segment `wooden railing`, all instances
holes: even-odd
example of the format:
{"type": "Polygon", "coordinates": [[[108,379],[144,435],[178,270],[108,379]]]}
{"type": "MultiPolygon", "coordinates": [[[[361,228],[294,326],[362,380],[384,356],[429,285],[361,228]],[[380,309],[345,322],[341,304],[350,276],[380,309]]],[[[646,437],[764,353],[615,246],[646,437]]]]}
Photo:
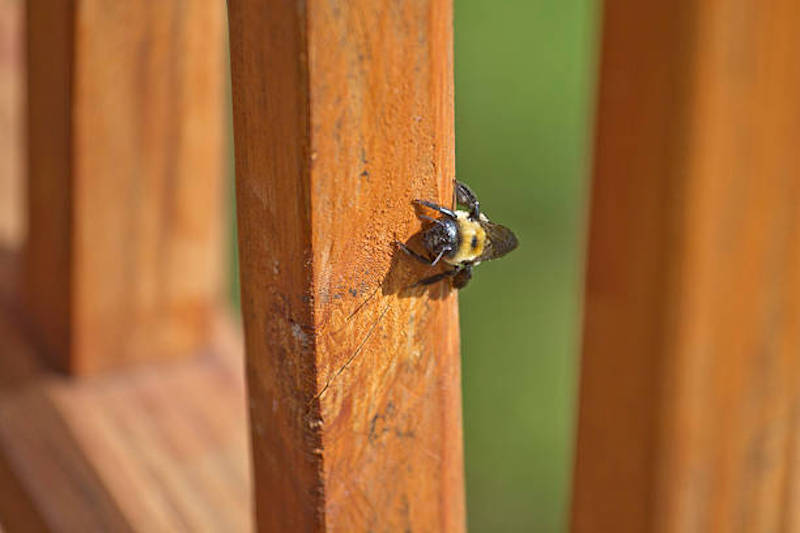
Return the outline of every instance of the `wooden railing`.
{"type": "MultiPolygon", "coordinates": [[[[0,275],[0,526],[10,531],[464,531],[465,526],[457,301],[447,285],[407,290],[422,270],[396,253],[395,240],[407,240],[419,227],[410,201],[418,197],[449,203],[454,175],[452,0],[316,2],[228,0],[243,328],[229,316],[224,299],[226,9],[222,2],[27,1],[28,111],[27,205],[2,199],[0,275]],[[27,237],[13,214],[27,215],[27,237]]],[[[574,531],[800,531],[797,454],[800,395],[800,156],[800,60],[800,5],[795,1],[605,1],[590,224],[572,525],[574,531]]],[[[0,191],[17,191],[4,173],[0,191]]]]}
{"type": "Polygon", "coordinates": [[[233,0],[229,1],[241,275],[258,527],[270,531],[464,530],[464,511],[458,325],[455,293],[447,286],[408,292],[419,270],[397,256],[396,239],[405,240],[419,228],[411,202],[417,196],[449,203],[454,173],[452,33],[450,0],[397,3],[387,0],[361,0],[339,4],[233,0]]]}
{"type": "Polygon", "coordinates": [[[23,252],[4,254],[0,415],[0,523],[9,530],[118,531],[240,531],[254,527],[267,531],[461,530],[465,529],[457,300],[449,285],[407,291],[423,270],[397,254],[396,239],[405,240],[420,228],[411,201],[418,197],[449,203],[454,177],[452,7],[449,0],[404,3],[365,0],[344,5],[242,0],[229,2],[242,310],[246,351],[223,302],[223,242],[225,214],[225,10],[223,2],[117,2],[33,0],[27,3],[29,117],[28,235],[23,252]]]}
{"type": "Polygon", "coordinates": [[[574,531],[797,531],[800,526],[797,454],[800,390],[800,160],[796,150],[800,139],[800,45],[800,4],[792,0],[769,2],[700,1],[648,2],[608,0],[605,5],[587,276],[579,426],[573,502],[574,531]]]}

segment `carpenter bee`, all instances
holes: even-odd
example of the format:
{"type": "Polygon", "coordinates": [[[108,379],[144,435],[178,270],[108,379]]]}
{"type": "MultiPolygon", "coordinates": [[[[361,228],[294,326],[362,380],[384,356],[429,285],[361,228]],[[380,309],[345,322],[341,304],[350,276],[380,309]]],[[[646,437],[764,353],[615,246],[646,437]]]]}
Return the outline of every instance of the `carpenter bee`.
{"type": "Polygon", "coordinates": [[[422,232],[422,242],[429,256],[419,254],[398,240],[398,246],[407,254],[425,264],[431,266],[437,265],[440,260],[452,267],[445,271],[418,281],[413,286],[429,285],[450,278],[454,288],[459,289],[465,287],[471,278],[473,267],[484,261],[498,258],[505,255],[516,248],[518,244],[517,238],[511,230],[503,226],[492,222],[480,210],[480,204],[474,192],[463,183],[455,181],[453,208],[449,209],[426,200],[414,200],[415,204],[429,208],[443,215],[440,219],[421,214],[418,217],[433,224],[422,232]],[[465,207],[468,211],[456,210],[458,205],[465,207]]]}

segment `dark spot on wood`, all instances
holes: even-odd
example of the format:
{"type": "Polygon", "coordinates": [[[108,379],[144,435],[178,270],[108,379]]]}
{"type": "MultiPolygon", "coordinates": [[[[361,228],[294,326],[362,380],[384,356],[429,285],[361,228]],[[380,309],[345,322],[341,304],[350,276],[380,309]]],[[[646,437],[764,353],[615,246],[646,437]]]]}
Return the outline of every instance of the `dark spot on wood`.
{"type": "Polygon", "coordinates": [[[399,421],[395,419],[395,405],[390,400],[382,412],[377,413],[371,418],[368,433],[368,439],[370,443],[374,444],[384,435],[389,434],[399,438],[412,439],[416,436],[415,432],[409,427],[401,428],[399,424],[402,420],[399,421]]]}
{"type": "Polygon", "coordinates": [[[398,429],[400,428],[395,428],[394,433],[396,437],[403,438],[407,438],[412,439],[416,436],[414,431],[410,429],[402,430],[398,429]]]}
{"type": "Polygon", "coordinates": [[[405,533],[412,533],[410,506],[409,500],[407,494],[403,493],[401,497],[401,504],[400,509],[403,522],[405,522],[404,529],[405,533]]]}
{"type": "Polygon", "coordinates": [[[378,438],[384,434],[388,430],[385,427],[378,429],[378,425],[379,421],[384,420],[384,416],[380,414],[376,414],[371,418],[370,425],[368,435],[368,439],[370,443],[374,443],[378,438]]]}

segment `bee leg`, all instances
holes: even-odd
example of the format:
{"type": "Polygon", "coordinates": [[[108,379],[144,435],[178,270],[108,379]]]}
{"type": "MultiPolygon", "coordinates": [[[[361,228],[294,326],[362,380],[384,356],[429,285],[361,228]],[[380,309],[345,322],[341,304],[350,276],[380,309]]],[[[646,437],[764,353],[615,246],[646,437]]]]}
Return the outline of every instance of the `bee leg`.
{"type": "Polygon", "coordinates": [[[421,286],[425,286],[433,284],[445,279],[455,276],[460,270],[458,269],[453,269],[420,280],[411,286],[411,288],[421,286]]]}
{"type": "Polygon", "coordinates": [[[422,205],[439,212],[451,218],[455,219],[456,215],[454,211],[429,201],[417,199],[413,201],[413,202],[419,205],[422,205]]]}
{"type": "Polygon", "coordinates": [[[396,241],[396,245],[408,255],[429,266],[432,266],[432,261],[428,258],[416,252],[410,248],[400,241],[396,241]]]}
{"type": "Polygon", "coordinates": [[[468,207],[470,212],[470,219],[475,220],[479,219],[480,209],[480,205],[476,195],[466,184],[456,181],[455,186],[456,203],[468,207]]]}
{"type": "Polygon", "coordinates": [[[446,252],[450,251],[450,249],[448,248],[442,248],[442,249],[434,260],[430,263],[432,265],[430,266],[435,266],[443,256],[446,252]]]}
{"type": "Polygon", "coordinates": [[[435,218],[422,214],[417,215],[422,219],[441,226],[445,223],[440,219],[435,218]]]}
{"type": "Polygon", "coordinates": [[[467,264],[457,271],[457,272],[454,276],[452,284],[454,288],[459,289],[464,288],[468,283],[472,276],[472,270],[473,266],[471,264],[467,264]]]}

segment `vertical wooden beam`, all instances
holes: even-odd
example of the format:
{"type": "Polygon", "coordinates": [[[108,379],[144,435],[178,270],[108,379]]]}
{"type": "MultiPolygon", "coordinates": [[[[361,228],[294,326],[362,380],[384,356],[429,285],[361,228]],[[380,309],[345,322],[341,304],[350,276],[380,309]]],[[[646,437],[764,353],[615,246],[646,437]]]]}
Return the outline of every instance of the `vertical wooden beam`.
{"type": "Polygon", "coordinates": [[[629,0],[606,0],[587,280],[579,426],[573,509],[574,531],[799,531],[800,303],[800,136],[800,32],[800,5],[795,0],[640,2],[629,0]]]}
{"type": "Polygon", "coordinates": [[[27,250],[27,306],[57,366],[83,374],[128,363],[190,352],[206,342],[211,312],[220,295],[224,214],[224,45],[225,11],[220,2],[167,2],[121,3],[111,0],[33,0],[28,3],[29,92],[30,238],[27,250]]]}
{"type": "Polygon", "coordinates": [[[418,197],[450,203],[454,171],[451,1],[446,0],[322,2],[318,1],[234,0],[229,1],[242,293],[258,525],[264,531],[464,530],[464,507],[457,307],[455,293],[443,284],[428,291],[403,291],[422,271],[395,254],[394,239],[405,240],[420,227],[410,201],[418,197]]]}
{"type": "Polygon", "coordinates": [[[20,246],[24,237],[23,155],[22,142],[23,120],[24,55],[23,4],[16,0],[0,0],[0,249],[15,249],[20,246]]]}

